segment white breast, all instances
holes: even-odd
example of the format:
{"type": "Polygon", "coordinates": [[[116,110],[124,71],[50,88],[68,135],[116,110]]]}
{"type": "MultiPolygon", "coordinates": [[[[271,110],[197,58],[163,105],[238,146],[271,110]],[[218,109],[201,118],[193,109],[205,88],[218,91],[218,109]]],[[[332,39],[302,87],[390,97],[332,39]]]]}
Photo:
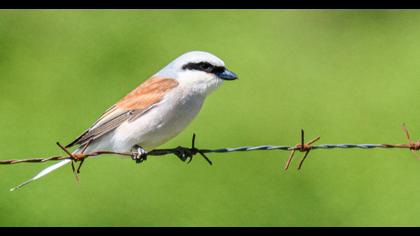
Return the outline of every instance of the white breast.
{"type": "Polygon", "coordinates": [[[126,152],[130,151],[133,146],[137,144],[146,150],[150,150],[164,143],[178,134],[187,127],[199,111],[204,101],[204,97],[200,96],[187,95],[186,91],[182,91],[183,88],[176,88],[167,94],[163,100],[152,109],[136,120],[131,122],[125,122],[113,132],[112,139],[112,149],[115,151],[121,151],[126,152]]]}

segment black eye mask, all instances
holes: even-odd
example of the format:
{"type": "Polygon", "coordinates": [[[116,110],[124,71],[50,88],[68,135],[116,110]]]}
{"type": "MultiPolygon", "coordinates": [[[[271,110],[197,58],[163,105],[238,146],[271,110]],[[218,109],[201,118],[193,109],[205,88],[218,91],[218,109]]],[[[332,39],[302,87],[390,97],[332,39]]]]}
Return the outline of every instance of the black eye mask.
{"type": "Polygon", "coordinates": [[[221,66],[214,66],[207,62],[201,62],[197,63],[189,63],[183,66],[182,69],[187,70],[196,70],[203,71],[209,73],[214,73],[214,74],[223,72],[225,69],[225,67],[221,66]]]}

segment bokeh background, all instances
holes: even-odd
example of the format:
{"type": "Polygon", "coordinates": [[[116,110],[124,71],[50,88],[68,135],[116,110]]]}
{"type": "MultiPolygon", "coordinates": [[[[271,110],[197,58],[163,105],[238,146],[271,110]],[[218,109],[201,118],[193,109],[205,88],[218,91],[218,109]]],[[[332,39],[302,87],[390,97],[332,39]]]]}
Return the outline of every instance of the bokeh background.
{"type": "MultiPolygon", "coordinates": [[[[226,83],[208,98],[200,114],[185,131],[162,147],[189,146],[193,131],[198,134],[198,147],[212,148],[267,144],[294,145],[299,141],[300,128],[304,128],[308,139],[320,135],[320,143],[403,143],[407,141],[399,125],[406,121],[414,139],[420,137],[420,112],[418,108],[420,81],[420,11],[412,10],[1,10],[0,17],[0,159],[14,159],[62,154],[54,142],[68,143],[92,124],[104,110],[180,54],[192,50],[210,51],[224,60],[228,67],[239,75],[240,80],[226,83]]],[[[301,171],[296,170],[296,160],[287,172],[282,169],[289,153],[282,151],[266,151],[209,155],[215,164],[211,167],[201,158],[196,158],[188,165],[171,156],[163,158],[152,158],[139,165],[130,160],[113,156],[88,160],[82,168],[80,185],[76,183],[70,167],[65,167],[15,192],[9,192],[10,188],[29,178],[52,163],[7,165],[0,166],[0,226],[420,226],[420,163],[408,150],[369,150],[317,150],[312,152],[301,171]]]]}

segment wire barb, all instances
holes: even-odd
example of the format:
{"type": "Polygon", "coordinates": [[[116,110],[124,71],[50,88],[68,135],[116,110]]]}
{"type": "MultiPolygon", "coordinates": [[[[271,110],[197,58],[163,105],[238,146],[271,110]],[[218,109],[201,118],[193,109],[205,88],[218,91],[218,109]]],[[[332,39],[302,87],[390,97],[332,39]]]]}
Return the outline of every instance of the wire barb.
{"type": "Polygon", "coordinates": [[[288,148],[292,151],[291,152],[285,164],[284,169],[285,171],[288,170],[288,169],[296,151],[305,152],[304,156],[303,157],[299,163],[297,169],[300,170],[309,153],[312,148],[312,146],[311,145],[320,139],[320,136],[317,137],[313,139],[306,143],[304,142],[305,133],[303,129],[301,129],[301,143],[294,146],[293,148],[288,148]]]}
{"type": "Polygon", "coordinates": [[[186,160],[188,159],[187,163],[189,164],[192,160],[194,155],[195,156],[196,154],[200,154],[210,165],[214,164],[212,162],[200,149],[196,148],[195,143],[196,138],[196,134],[194,133],[193,133],[191,145],[191,148],[178,147],[179,150],[183,150],[186,151],[186,158],[188,158],[184,160],[186,160]]]}
{"type": "MultiPolygon", "coordinates": [[[[58,146],[72,159],[71,161],[71,165],[72,171],[75,177],[77,183],[79,184],[80,182],[79,173],[78,175],[80,168],[80,164],[76,171],[74,164],[78,159],[70,152],[63,146],[58,142],[56,142],[57,146],[58,146]]],[[[83,158],[82,160],[84,160],[83,158]]]]}
{"type": "Polygon", "coordinates": [[[408,141],[408,146],[413,155],[419,160],[420,160],[420,158],[418,155],[417,157],[416,151],[420,149],[420,140],[416,141],[417,142],[412,141],[411,137],[410,136],[409,132],[404,122],[402,125],[403,132],[406,134],[406,137],[408,141]]]}

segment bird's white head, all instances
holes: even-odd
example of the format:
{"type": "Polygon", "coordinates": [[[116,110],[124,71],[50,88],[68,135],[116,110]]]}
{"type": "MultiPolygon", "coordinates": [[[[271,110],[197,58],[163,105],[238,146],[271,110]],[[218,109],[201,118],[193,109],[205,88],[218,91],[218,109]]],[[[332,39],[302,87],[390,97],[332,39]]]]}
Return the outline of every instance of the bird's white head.
{"type": "Polygon", "coordinates": [[[155,76],[167,77],[176,79],[180,85],[190,88],[192,92],[196,92],[205,95],[207,95],[221,85],[224,80],[233,80],[237,79],[236,74],[227,69],[224,63],[221,59],[210,53],[202,51],[191,51],[180,56],[173,61],[156,74],[155,76]]]}

